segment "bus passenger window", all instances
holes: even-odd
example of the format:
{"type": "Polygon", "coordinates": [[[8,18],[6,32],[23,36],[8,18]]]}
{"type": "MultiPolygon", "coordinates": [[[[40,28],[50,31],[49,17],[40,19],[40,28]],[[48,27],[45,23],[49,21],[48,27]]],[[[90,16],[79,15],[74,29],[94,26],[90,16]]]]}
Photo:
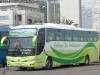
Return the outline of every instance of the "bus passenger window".
{"type": "Polygon", "coordinates": [[[87,31],[88,39],[89,42],[92,42],[93,40],[93,32],[91,31],[87,31]]]}
{"type": "Polygon", "coordinates": [[[83,41],[87,41],[87,38],[86,31],[80,31],[80,40],[83,41]]]}
{"type": "Polygon", "coordinates": [[[56,29],[56,40],[59,41],[63,41],[64,39],[64,30],[60,29],[56,29]]]}
{"type": "Polygon", "coordinates": [[[65,41],[72,41],[72,30],[65,30],[65,41]]]}
{"type": "Polygon", "coordinates": [[[73,41],[80,41],[80,34],[79,36],[80,32],[81,31],[76,30],[73,30],[73,41]]]}
{"type": "Polygon", "coordinates": [[[93,40],[94,42],[98,41],[99,37],[99,36],[98,32],[93,32],[93,40]]]}
{"type": "Polygon", "coordinates": [[[47,37],[48,42],[49,41],[52,41],[54,39],[51,37],[47,37]]]}
{"type": "Polygon", "coordinates": [[[55,39],[55,29],[47,28],[47,31],[46,38],[47,36],[46,41],[54,41],[55,39]]]}
{"type": "Polygon", "coordinates": [[[65,40],[71,41],[71,37],[65,37],[65,40]]]}

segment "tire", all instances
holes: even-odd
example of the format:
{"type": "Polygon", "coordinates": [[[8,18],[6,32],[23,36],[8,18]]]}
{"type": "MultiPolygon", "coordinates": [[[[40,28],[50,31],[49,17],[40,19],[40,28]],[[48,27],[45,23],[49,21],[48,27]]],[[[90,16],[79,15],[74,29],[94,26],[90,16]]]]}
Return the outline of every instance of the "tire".
{"type": "Polygon", "coordinates": [[[85,58],[85,62],[84,65],[87,66],[88,66],[90,62],[88,54],[85,58]]]}
{"type": "Polygon", "coordinates": [[[20,70],[27,70],[27,68],[21,67],[17,68],[20,70]]]}
{"type": "Polygon", "coordinates": [[[48,70],[52,69],[52,59],[51,58],[47,58],[46,63],[45,69],[48,70]]]}

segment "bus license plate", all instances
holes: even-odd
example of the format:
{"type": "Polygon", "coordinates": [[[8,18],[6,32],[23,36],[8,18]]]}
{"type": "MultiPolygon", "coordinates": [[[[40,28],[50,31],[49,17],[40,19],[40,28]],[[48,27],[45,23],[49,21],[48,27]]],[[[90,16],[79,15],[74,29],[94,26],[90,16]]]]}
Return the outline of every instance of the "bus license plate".
{"type": "Polygon", "coordinates": [[[21,64],[17,64],[17,66],[21,66],[21,64]]]}

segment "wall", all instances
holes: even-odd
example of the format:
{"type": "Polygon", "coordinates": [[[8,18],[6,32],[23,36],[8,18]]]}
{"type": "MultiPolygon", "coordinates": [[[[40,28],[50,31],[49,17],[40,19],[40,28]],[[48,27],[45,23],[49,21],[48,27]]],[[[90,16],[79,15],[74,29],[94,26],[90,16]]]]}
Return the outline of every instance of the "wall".
{"type": "Polygon", "coordinates": [[[74,21],[74,24],[79,24],[79,1],[77,0],[60,0],[60,16],[61,18],[60,19],[61,21],[64,16],[66,19],[70,19],[74,21]]]}

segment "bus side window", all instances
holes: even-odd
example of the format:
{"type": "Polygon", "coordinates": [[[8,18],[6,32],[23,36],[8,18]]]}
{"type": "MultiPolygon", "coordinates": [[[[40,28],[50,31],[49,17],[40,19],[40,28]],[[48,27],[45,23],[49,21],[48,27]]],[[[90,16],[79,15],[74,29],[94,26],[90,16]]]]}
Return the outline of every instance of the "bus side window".
{"type": "Polygon", "coordinates": [[[73,30],[73,41],[80,41],[80,31],[76,30],[73,30]]]}
{"type": "Polygon", "coordinates": [[[54,39],[52,37],[48,36],[47,39],[48,41],[52,41],[54,39]]]}
{"type": "Polygon", "coordinates": [[[47,28],[47,32],[46,30],[47,34],[46,35],[47,39],[46,37],[46,42],[51,41],[55,41],[55,29],[47,28]]]}
{"type": "Polygon", "coordinates": [[[80,40],[83,41],[87,41],[87,38],[86,31],[80,31],[80,40]]]}
{"type": "Polygon", "coordinates": [[[98,41],[99,37],[99,33],[97,32],[93,32],[93,40],[94,42],[98,41]]]}
{"type": "Polygon", "coordinates": [[[65,30],[65,41],[72,41],[72,30],[65,30]]]}
{"type": "Polygon", "coordinates": [[[93,32],[91,31],[87,31],[88,41],[91,42],[93,41],[93,32]]]}
{"type": "Polygon", "coordinates": [[[40,28],[38,32],[37,43],[37,50],[36,54],[38,55],[41,54],[42,50],[43,51],[45,43],[45,28],[41,28],[41,30],[40,28]]]}
{"type": "Polygon", "coordinates": [[[64,30],[60,29],[56,29],[56,41],[64,41],[64,30]]]}

